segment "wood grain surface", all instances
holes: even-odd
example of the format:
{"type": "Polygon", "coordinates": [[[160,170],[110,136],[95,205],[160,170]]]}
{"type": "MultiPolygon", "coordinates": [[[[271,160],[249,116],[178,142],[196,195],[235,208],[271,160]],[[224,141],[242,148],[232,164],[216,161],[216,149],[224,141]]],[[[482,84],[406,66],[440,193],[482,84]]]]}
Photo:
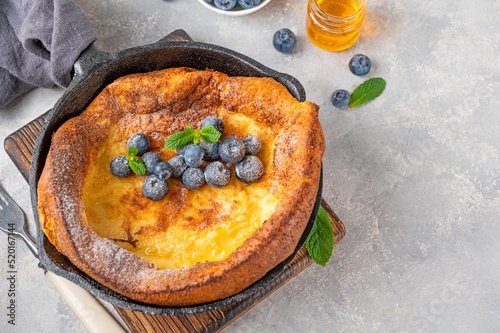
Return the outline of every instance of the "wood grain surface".
{"type": "MultiPolygon", "coordinates": [[[[280,275],[258,293],[244,300],[217,310],[193,315],[175,316],[167,316],[151,315],[115,307],[132,333],[133,332],[218,332],[228,325],[285,283],[313,263],[304,246],[280,275]]],[[[31,158],[36,139],[48,113],[47,112],[10,135],[5,139],[4,146],[6,152],[24,177],[28,181],[31,158]]],[[[335,242],[335,247],[342,242],[346,231],[343,224],[323,198],[320,205],[329,213],[332,224],[335,242]]],[[[192,39],[182,30],[176,30],[161,40],[168,41],[184,41],[192,39]]]]}

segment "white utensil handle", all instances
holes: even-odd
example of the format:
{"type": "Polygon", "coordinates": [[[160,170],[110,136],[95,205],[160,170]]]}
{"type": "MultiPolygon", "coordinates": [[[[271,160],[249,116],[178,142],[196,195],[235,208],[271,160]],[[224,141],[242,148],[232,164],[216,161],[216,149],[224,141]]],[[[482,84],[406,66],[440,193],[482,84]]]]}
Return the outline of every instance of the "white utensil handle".
{"type": "Polygon", "coordinates": [[[47,271],[45,275],[52,284],[67,303],[85,327],[90,333],[125,333],[124,329],[119,324],[97,300],[88,292],[70,281],[51,272],[47,271]]]}

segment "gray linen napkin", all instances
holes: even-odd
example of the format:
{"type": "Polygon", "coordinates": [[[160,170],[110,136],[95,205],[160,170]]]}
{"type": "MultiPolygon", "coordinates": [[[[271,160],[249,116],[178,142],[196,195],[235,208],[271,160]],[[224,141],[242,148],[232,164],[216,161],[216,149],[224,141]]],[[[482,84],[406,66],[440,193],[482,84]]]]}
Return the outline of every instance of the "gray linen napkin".
{"type": "Polygon", "coordinates": [[[81,52],[92,42],[98,38],[96,32],[85,12],[71,0],[0,0],[0,109],[16,97],[35,87],[51,87],[56,84],[67,88],[71,80],[70,74],[73,64],[81,52]]]}

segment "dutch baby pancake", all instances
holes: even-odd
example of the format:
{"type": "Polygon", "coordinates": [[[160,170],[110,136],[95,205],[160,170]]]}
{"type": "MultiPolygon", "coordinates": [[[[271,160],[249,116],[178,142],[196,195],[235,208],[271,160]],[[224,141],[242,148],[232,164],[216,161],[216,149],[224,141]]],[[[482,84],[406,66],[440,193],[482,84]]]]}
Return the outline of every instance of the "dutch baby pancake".
{"type": "Polygon", "coordinates": [[[159,71],[129,75],[118,79],[103,89],[82,114],[65,122],[53,136],[50,149],[38,186],[38,202],[40,223],[50,242],[76,266],[98,282],[134,300],[165,306],[184,306],[210,302],[236,294],[261,278],[270,270],[292,254],[309,220],[318,191],[324,145],[324,137],[318,118],[318,106],[309,102],[299,103],[283,86],[271,78],[233,77],[211,70],[202,71],[189,68],[171,68],[159,71]],[[239,138],[256,134],[263,143],[257,155],[263,166],[263,173],[259,180],[247,185],[235,176],[234,165],[226,164],[231,171],[230,183],[219,189],[206,184],[195,190],[188,190],[179,179],[168,178],[169,193],[158,202],[146,198],[141,190],[145,177],[134,173],[126,177],[114,177],[110,171],[110,163],[114,157],[127,154],[127,141],[135,133],[144,133],[150,140],[150,150],[166,161],[177,155],[176,151],[163,148],[166,138],[189,127],[199,131],[201,121],[210,116],[221,118],[225,126],[221,139],[232,136],[239,138]]]}

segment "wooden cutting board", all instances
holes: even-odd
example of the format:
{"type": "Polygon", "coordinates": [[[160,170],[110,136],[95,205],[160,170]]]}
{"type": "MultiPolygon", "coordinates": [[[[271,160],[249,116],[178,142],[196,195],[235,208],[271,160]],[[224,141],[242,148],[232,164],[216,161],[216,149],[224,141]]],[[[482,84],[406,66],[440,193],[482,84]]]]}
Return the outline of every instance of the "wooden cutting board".
{"type": "MultiPolygon", "coordinates": [[[[220,309],[194,315],[174,316],[168,316],[150,315],[115,307],[118,313],[132,332],[218,332],[228,325],[285,283],[313,263],[304,246],[297,255],[279,276],[257,294],[239,302],[220,309]]],[[[26,180],[28,181],[30,164],[36,139],[48,113],[47,112],[5,138],[4,147],[7,153],[26,180]]],[[[320,205],[328,212],[331,219],[336,247],[343,240],[346,231],[343,224],[323,198],[320,205]]],[[[173,41],[188,41],[192,39],[182,30],[176,30],[163,39],[173,41]]]]}

